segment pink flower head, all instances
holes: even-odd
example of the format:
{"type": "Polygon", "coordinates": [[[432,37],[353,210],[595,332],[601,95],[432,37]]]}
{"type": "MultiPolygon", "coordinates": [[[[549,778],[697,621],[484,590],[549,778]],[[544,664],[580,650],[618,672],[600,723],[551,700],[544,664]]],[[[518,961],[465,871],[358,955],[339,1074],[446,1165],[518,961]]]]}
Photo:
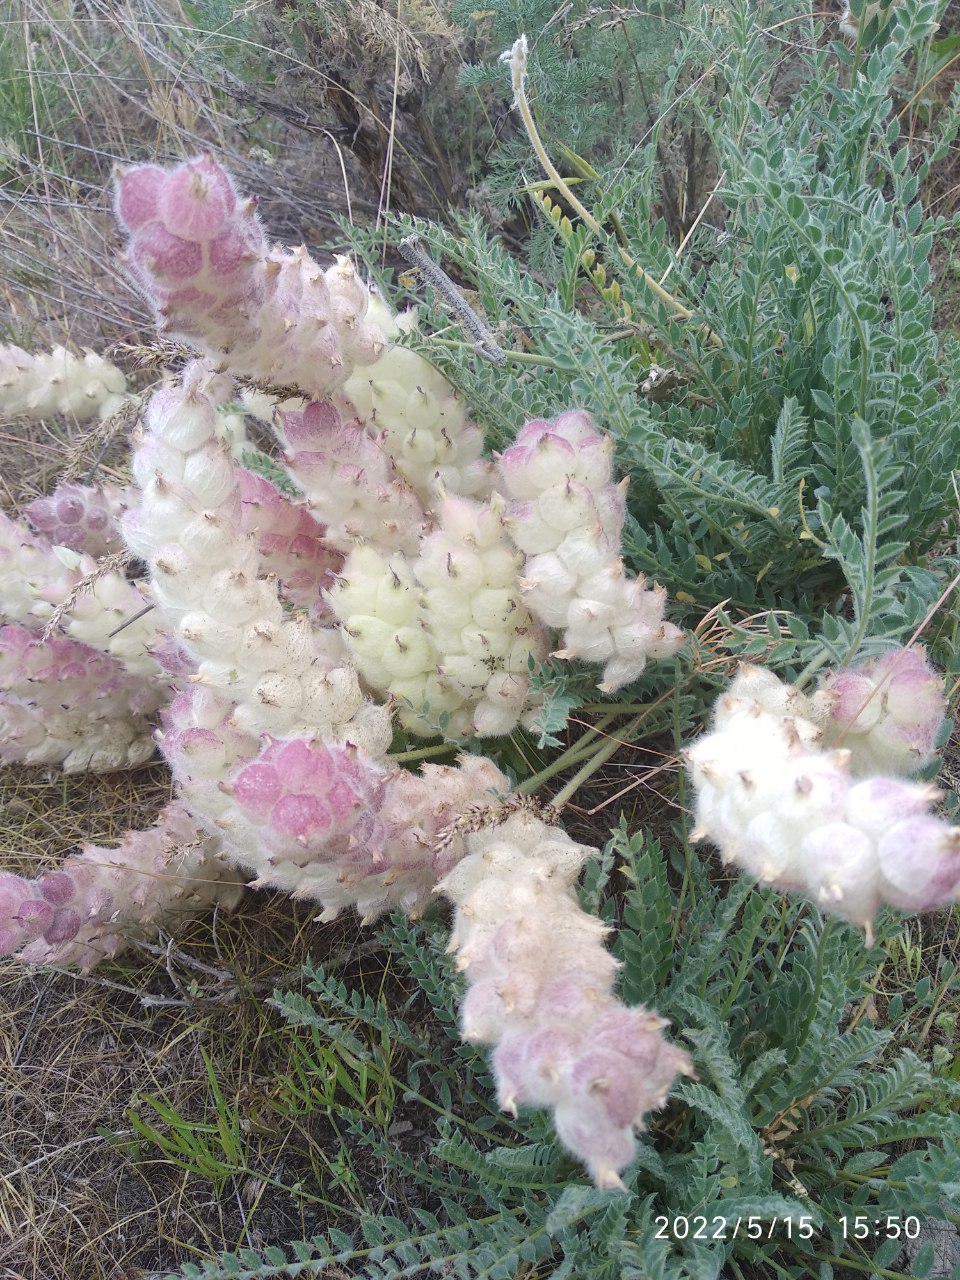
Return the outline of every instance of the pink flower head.
{"type": "Polygon", "coordinates": [[[237,201],[233,185],[225,170],[208,154],[181,165],[168,174],[157,192],[157,210],[160,220],[170,233],[195,241],[207,241],[216,236],[235,211],[237,201]]]}
{"type": "Polygon", "coordinates": [[[297,737],[287,741],[269,738],[255,760],[239,766],[227,787],[240,811],[263,828],[263,840],[276,856],[302,862],[306,851],[323,862],[350,848],[376,863],[385,835],[379,812],[384,796],[385,771],[350,746],[297,737]]]}
{"type": "Polygon", "coordinates": [[[0,956],[18,950],[40,938],[47,943],[62,943],[75,936],[83,924],[83,916],[78,907],[76,882],[71,875],[63,871],[49,873],[32,882],[13,875],[0,875],[0,956]]]}
{"type": "Polygon", "coordinates": [[[27,880],[9,873],[0,873],[0,955],[7,955],[17,950],[32,938],[40,936],[53,917],[53,907],[36,897],[33,886],[27,880]]]}
{"type": "Polygon", "coordinates": [[[127,230],[134,231],[156,219],[158,215],[159,198],[167,173],[155,165],[144,165],[131,168],[120,174],[116,188],[116,210],[118,219],[127,230]]]}
{"type": "Polygon", "coordinates": [[[116,208],[119,221],[131,234],[128,260],[138,280],[164,323],[216,351],[230,346],[230,335],[239,340],[253,336],[243,312],[263,305],[265,286],[263,268],[267,253],[267,244],[250,202],[240,205],[230,177],[211,156],[205,155],[167,170],[152,166],[129,169],[118,178],[116,208]]]}
{"type": "Polygon", "coordinates": [[[336,407],[328,401],[312,401],[301,411],[290,411],[283,414],[283,435],[291,449],[328,452],[345,461],[359,458],[363,447],[362,440],[365,436],[355,419],[342,419],[336,407]]]}
{"type": "Polygon", "coordinates": [[[884,900],[902,910],[916,912],[936,909],[960,900],[960,831],[931,816],[915,816],[896,823],[881,837],[877,846],[877,855],[882,878],[884,900]]]}
{"type": "Polygon", "coordinates": [[[25,514],[35,528],[53,544],[98,557],[120,549],[121,543],[117,527],[121,504],[117,492],[93,486],[65,483],[57,487],[51,495],[33,501],[25,509],[25,514]]]}
{"type": "Polygon", "coordinates": [[[930,760],[935,753],[938,732],[945,716],[943,682],[920,648],[901,649],[890,651],[855,668],[828,673],[823,683],[834,697],[829,733],[830,740],[849,748],[853,753],[853,771],[864,775],[875,772],[912,773],[930,760]]]}
{"type": "Polygon", "coordinates": [[[582,483],[594,492],[609,484],[612,476],[612,441],[598,432],[589,415],[576,409],[560,415],[553,421],[539,419],[526,422],[518,434],[514,445],[505,451],[498,462],[508,495],[516,499],[533,498],[569,478],[582,483]]]}
{"type": "Polygon", "coordinates": [[[325,527],[307,510],[304,500],[295,501],[278,490],[265,478],[239,467],[237,473],[242,501],[241,530],[256,532],[263,570],[277,574],[284,595],[292,602],[308,609],[316,621],[325,621],[330,615],[322,592],[331,589],[344,562],[344,555],[325,540],[325,527]]]}
{"type": "Polygon", "coordinates": [[[381,329],[365,321],[367,290],[348,259],[342,258],[324,272],[302,247],[291,252],[270,251],[251,200],[240,201],[231,178],[212,156],[204,155],[166,170],[151,166],[129,169],[118,178],[116,205],[118,219],[131,236],[127,260],[133,273],[157,313],[159,323],[239,373],[297,387],[318,398],[326,398],[347,380],[354,364],[370,364],[378,358],[386,343],[381,329]]]}

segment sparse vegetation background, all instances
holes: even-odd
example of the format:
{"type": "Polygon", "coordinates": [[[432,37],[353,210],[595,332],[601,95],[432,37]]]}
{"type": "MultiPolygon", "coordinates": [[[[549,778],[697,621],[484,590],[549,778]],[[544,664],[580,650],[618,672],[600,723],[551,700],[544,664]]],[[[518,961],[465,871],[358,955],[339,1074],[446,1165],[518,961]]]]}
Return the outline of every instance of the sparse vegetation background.
{"type": "MultiPolygon", "coordinates": [[[[420,920],[315,922],[316,905],[262,890],[172,936],[132,937],[128,952],[85,975],[0,961],[0,1275],[3,1280],[149,1280],[162,1276],[421,1276],[822,1280],[937,1275],[960,1220],[960,1002],[958,906],[911,917],[883,908],[871,938],[800,898],[740,878],[692,835],[695,794],[680,761],[744,658],[811,689],[817,673],[919,642],[942,673],[951,711],[958,679],[960,384],[960,21],[953,5],[914,0],[847,11],[790,0],[556,6],[539,0],[250,0],[13,0],[0,24],[0,344],[107,354],[144,395],[183,361],[184,349],[158,339],[151,310],[125,269],[110,194],[115,166],[216,154],[278,242],[352,255],[395,307],[420,306],[420,329],[401,339],[440,368],[486,430],[487,455],[507,448],[523,422],[582,406],[615,438],[617,474],[631,476],[623,546],[628,569],[663,584],[686,647],[610,697],[597,691],[598,668],[547,661],[534,678],[546,701],[539,729],[475,743],[520,789],[560,808],[567,832],[600,851],[580,882],[581,903],[611,926],[622,1000],[656,1007],[697,1069],[652,1117],[624,1196],[593,1188],[555,1139],[549,1111],[498,1111],[488,1053],[459,1039],[463,979],[445,948],[450,914],[438,904],[420,920]],[[412,231],[481,317],[503,363],[480,356],[455,299],[412,268],[397,246],[412,231]],[[522,120],[501,54],[526,32],[534,135],[522,120]],[[763,1222],[760,1234],[696,1241],[674,1227],[695,1219],[763,1222]],[[925,1227],[915,1242],[872,1225],[910,1217],[925,1227]],[[869,1239],[840,1224],[870,1220],[869,1239]]],[[[130,827],[148,827],[173,792],[169,770],[156,760],[128,772],[70,775],[7,763],[0,772],[0,870],[33,877],[88,840],[108,845],[130,827]]],[[[130,433],[61,417],[0,420],[0,494],[11,517],[64,479],[127,482],[130,433]]],[[[924,776],[942,790],[938,814],[960,810],[956,748],[948,723],[924,776]]],[[[255,426],[256,468],[277,478],[277,446],[255,426]]],[[[446,764],[456,757],[440,723],[424,751],[446,764]]]]}

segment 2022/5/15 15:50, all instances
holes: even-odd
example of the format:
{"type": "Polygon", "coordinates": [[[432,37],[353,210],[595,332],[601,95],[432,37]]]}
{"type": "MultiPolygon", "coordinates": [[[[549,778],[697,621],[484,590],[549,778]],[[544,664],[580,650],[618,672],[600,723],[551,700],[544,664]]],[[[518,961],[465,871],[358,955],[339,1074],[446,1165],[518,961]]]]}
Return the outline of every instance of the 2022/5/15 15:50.
{"type": "MultiPolygon", "coordinates": [[[[709,1218],[700,1215],[689,1218],[683,1215],[675,1217],[659,1216],[655,1219],[656,1229],[655,1238],[662,1239],[724,1240],[742,1236],[754,1240],[769,1239],[778,1234],[791,1238],[809,1240],[818,1232],[813,1217],[804,1215],[794,1218],[778,1218],[764,1219],[753,1216],[730,1219],[720,1215],[709,1218]]],[[[864,1214],[851,1217],[841,1217],[836,1220],[844,1238],[863,1240],[875,1235],[896,1238],[917,1239],[920,1231],[920,1219],[912,1215],[902,1219],[896,1217],[870,1218],[864,1214]]]]}

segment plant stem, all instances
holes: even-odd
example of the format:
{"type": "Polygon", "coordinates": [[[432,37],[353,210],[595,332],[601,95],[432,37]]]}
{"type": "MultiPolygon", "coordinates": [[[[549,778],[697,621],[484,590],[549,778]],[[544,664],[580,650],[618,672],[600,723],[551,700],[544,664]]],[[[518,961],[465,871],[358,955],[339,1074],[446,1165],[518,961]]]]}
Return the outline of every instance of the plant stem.
{"type": "Polygon", "coordinates": [[[460,749],[456,743],[445,742],[416,749],[393,753],[389,758],[396,763],[408,763],[422,759],[426,759],[451,752],[455,752],[460,749]]]}
{"type": "Polygon", "coordinates": [[[600,719],[595,726],[590,728],[574,743],[542,770],[528,778],[515,789],[520,794],[532,794],[547,780],[590,754],[593,749],[592,742],[617,716],[617,712],[609,712],[600,719]]]}
{"type": "MultiPolygon", "coordinates": [[[[515,103],[532,146],[544,170],[573,209],[595,234],[602,230],[600,223],[579,200],[555,167],[540,137],[525,90],[525,81],[527,62],[527,44],[525,36],[521,36],[507,54],[502,55],[502,60],[510,64],[515,103]]],[[[625,248],[619,245],[619,253],[625,265],[637,273],[650,290],[677,315],[686,320],[692,320],[695,314],[659,284],[633,257],[625,248]]],[[[721,348],[722,342],[715,333],[705,330],[710,345],[721,348]]]]}
{"type": "Polygon", "coordinates": [[[681,766],[678,771],[677,797],[680,808],[680,821],[684,862],[684,873],[674,915],[674,941],[676,941],[676,931],[682,918],[683,906],[688,889],[692,892],[693,879],[692,868],[692,855],[687,818],[688,811],[687,804],[688,793],[686,772],[683,766],[683,737],[680,716],[680,684],[674,687],[672,701],[672,724],[675,750],[681,762],[681,766]]]}
{"type": "MultiPolygon", "coordinates": [[[[557,370],[561,367],[551,358],[532,353],[503,350],[507,363],[511,362],[539,366],[557,370]]],[[[429,340],[430,344],[457,350],[474,351],[475,345],[461,340],[441,338],[430,334],[429,340]]]]}
{"type": "Polygon", "coordinates": [[[641,715],[634,718],[620,735],[608,737],[596,752],[550,801],[550,806],[560,809],[586,780],[628,741],[645,716],[641,715]]]}

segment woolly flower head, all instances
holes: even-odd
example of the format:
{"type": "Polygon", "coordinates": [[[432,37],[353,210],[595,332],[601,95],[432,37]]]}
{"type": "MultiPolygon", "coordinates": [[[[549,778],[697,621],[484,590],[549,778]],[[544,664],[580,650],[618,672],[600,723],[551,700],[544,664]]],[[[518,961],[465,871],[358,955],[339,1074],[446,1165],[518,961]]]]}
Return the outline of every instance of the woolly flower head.
{"type": "Polygon", "coordinates": [[[121,407],[125,399],[126,381],[121,371],[100,356],[88,351],[80,358],[62,347],[56,347],[49,353],[32,354],[16,346],[0,346],[0,416],[22,417],[36,422],[60,413],[69,415],[80,421],[96,416],[107,418],[121,407]]]}
{"type": "Polygon", "coordinates": [[[219,854],[219,841],[201,832],[181,801],[168,804],[151,830],[127,832],[117,849],[85,844],[80,854],[68,858],[59,868],[30,881],[12,874],[0,875],[0,955],[16,952],[27,963],[75,965],[86,971],[124,949],[127,933],[189,917],[216,901],[229,908],[235,906],[243,889],[236,874],[227,869],[219,854]]]}
{"type": "Polygon", "coordinates": [[[131,768],[143,763],[154,751],[148,718],[157,708],[167,692],[162,682],[128,673],[117,660],[82,643],[55,635],[46,640],[15,624],[0,626],[0,756],[5,762],[22,761],[30,765],[57,764],[67,773],[131,768]]]}
{"type": "MultiPolygon", "coordinates": [[[[359,416],[424,504],[430,506],[441,489],[468,496],[484,496],[489,490],[492,464],[482,459],[483,431],[469,419],[462,400],[440,372],[414,350],[392,345],[369,367],[356,369],[344,385],[344,416],[359,416]]],[[[367,316],[390,339],[417,328],[415,312],[395,317],[380,296],[371,294],[367,316]]]]}
{"type": "Polygon", "coordinates": [[[942,680],[920,648],[894,649],[857,667],[828,672],[822,685],[834,698],[830,718],[825,727],[827,742],[841,744],[851,750],[853,771],[860,775],[882,772],[909,774],[930,763],[935,754],[938,733],[946,715],[942,680]]]}
{"type": "Polygon", "coordinates": [[[126,494],[111,486],[102,487],[63,482],[49,496],[36,499],[26,506],[25,513],[32,525],[54,546],[61,546],[96,557],[119,551],[123,544],[117,524],[126,502],[126,494]]]}
{"type": "Polygon", "coordinates": [[[719,847],[722,857],[765,885],[811,897],[825,911],[840,916],[869,931],[881,903],[915,913],[946,905],[960,897],[960,832],[930,813],[938,793],[930,787],[887,776],[855,778],[849,749],[824,750],[824,731],[814,721],[823,720],[834,701],[828,691],[809,699],[757,668],[745,667],[715,706],[713,729],[686,752],[697,796],[695,838],[708,838],[719,847]]]}
{"type": "Polygon", "coordinates": [[[320,847],[330,859],[350,847],[365,848],[375,860],[386,834],[377,815],[383,800],[383,770],[350,746],[299,738],[283,741],[268,738],[255,760],[240,767],[226,785],[240,811],[261,826],[264,845],[275,856],[295,861],[313,858],[320,847]]]}
{"type": "Polygon", "coordinates": [[[368,293],[348,258],[340,257],[324,271],[302,247],[291,252],[270,251],[251,200],[241,200],[231,177],[211,155],[203,155],[169,169],[151,165],[130,168],[119,175],[116,191],[116,216],[131,238],[127,260],[131,272],[154,307],[161,327],[179,334],[201,350],[216,355],[232,371],[297,387],[318,398],[328,396],[342,385],[355,365],[374,362],[386,345],[380,328],[365,321],[368,293]]]}
{"type": "Polygon", "coordinates": [[[611,693],[638,677],[649,660],[662,660],[674,654],[683,642],[683,633],[664,618],[666,591],[626,575],[619,553],[626,508],[626,481],[613,484],[613,440],[598,430],[587,413],[574,409],[552,420],[529,420],[498,462],[502,483],[511,500],[504,519],[513,542],[526,556],[519,581],[524,602],[534,615],[551,627],[563,629],[562,645],[552,656],[604,664],[600,689],[611,693]]]}
{"type": "Polygon", "coordinates": [[[462,1034],[466,1040],[494,1045],[493,1064],[501,1107],[516,1115],[517,1104],[553,1108],[557,1138],[586,1165],[598,1187],[623,1189],[620,1173],[635,1155],[634,1131],[642,1129],[646,1113],[663,1105],[676,1074],[693,1074],[689,1057],[663,1039],[665,1021],[647,1009],[625,1007],[611,994],[618,965],[604,948],[605,925],[580,909],[573,887],[585,860],[594,852],[527,811],[498,812],[466,840],[467,854],[437,887],[458,907],[449,947],[457,953],[457,968],[467,974],[469,986],[461,1011],[462,1034]]]}

